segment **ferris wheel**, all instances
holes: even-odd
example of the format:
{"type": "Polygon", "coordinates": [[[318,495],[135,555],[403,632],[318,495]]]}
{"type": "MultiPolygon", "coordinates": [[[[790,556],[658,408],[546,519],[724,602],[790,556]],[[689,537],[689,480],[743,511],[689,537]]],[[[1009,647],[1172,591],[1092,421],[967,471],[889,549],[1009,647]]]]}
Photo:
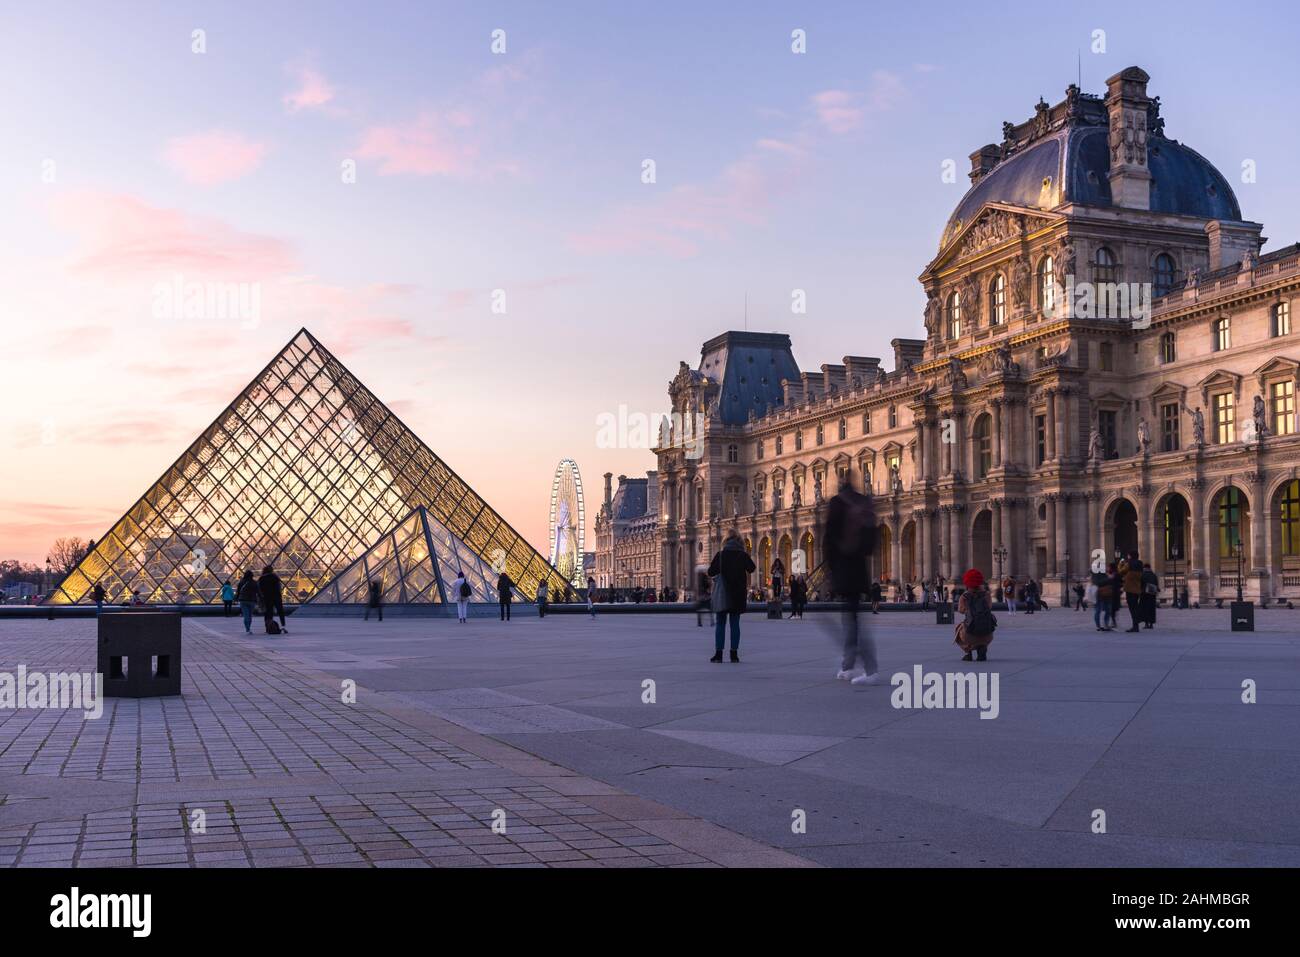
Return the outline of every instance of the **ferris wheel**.
{"type": "Polygon", "coordinates": [[[581,480],[578,468],[574,461],[566,458],[558,464],[552,485],[549,520],[550,562],[566,580],[579,587],[586,585],[582,579],[585,538],[585,512],[581,480]]]}

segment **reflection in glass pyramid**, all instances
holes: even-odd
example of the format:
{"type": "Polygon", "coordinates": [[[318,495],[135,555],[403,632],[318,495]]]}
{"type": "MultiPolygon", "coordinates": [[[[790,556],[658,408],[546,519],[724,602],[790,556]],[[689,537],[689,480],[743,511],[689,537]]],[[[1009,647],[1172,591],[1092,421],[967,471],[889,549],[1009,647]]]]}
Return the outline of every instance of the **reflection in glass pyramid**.
{"type": "MultiPolygon", "coordinates": [[[[383,604],[450,604],[456,601],[453,584],[458,574],[463,572],[472,591],[471,602],[496,602],[499,573],[420,505],[334,579],[318,590],[305,606],[332,604],[361,604],[368,601],[371,582],[380,582],[383,604]]],[[[525,598],[515,589],[516,598],[525,598]]]]}
{"type": "Polygon", "coordinates": [[[305,602],[327,583],[334,583],[364,555],[387,589],[413,587],[423,573],[431,575],[422,592],[437,591],[437,575],[412,558],[421,524],[429,531],[426,537],[450,561],[503,567],[524,596],[532,596],[544,578],[555,601],[573,593],[557,571],[444,463],[304,328],[94,547],[46,601],[55,604],[90,603],[94,584],[102,585],[110,603],[126,602],[135,590],[149,603],[219,603],[223,581],[237,582],[245,570],[272,565],[283,580],[286,602],[305,602]],[[402,576],[404,560],[415,572],[408,583],[402,576]]]}

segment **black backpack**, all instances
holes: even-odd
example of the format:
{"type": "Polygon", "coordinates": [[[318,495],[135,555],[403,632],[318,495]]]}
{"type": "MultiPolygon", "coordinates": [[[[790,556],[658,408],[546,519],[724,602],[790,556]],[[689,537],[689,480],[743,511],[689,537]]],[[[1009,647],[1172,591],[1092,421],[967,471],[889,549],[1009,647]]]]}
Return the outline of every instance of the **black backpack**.
{"type": "Polygon", "coordinates": [[[472,595],[472,590],[470,586],[467,582],[462,582],[462,583],[459,589],[459,594],[462,599],[468,598],[472,595]]]}
{"type": "Polygon", "coordinates": [[[996,619],[992,612],[990,603],[982,592],[969,592],[968,597],[968,616],[967,629],[971,634],[980,636],[992,634],[997,626],[996,619]]]}
{"type": "Polygon", "coordinates": [[[266,623],[266,633],[269,635],[277,635],[281,634],[281,629],[277,621],[273,619],[268,619],[266,623]]]}

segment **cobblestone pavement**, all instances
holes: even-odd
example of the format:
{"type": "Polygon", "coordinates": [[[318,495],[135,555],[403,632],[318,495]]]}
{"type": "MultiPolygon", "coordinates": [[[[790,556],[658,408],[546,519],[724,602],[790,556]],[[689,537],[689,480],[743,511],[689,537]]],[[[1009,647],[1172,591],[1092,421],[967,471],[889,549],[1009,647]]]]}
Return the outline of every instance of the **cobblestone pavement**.
{"type": "MultiPolygon", "coordinates": [[[[786,865],[808,863],[660,803],[635,797],[363,686],[355,704],[344,704],[340,681],[229,630],[185,619],[183,695],[157,699],[107,699],[102,717],[86,721],[81,711],[34,709],[0,711],[0,866],[554,866],[571,867],[786,865]]],[[[0,671],[84,672],[95,670],[94,622],[88,620],[0,621],[0,671]]]]}

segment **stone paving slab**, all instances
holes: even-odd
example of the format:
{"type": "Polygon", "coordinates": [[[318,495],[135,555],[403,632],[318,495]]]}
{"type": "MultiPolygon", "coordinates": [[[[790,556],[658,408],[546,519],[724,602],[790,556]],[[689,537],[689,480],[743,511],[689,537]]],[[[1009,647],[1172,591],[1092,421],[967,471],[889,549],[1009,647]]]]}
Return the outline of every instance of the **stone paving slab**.
{"type": "MultiPolygon", "coordinates": [[[[716,825],[676,843],[630,821],[687,819],[686,813],[646,800],[464,727],[399,697],[361,689],[356,704],[344,703],[339,678],[320,667],[364,671],[374,660],[345,651],[312,654],[300,662],[239,634],[186,618],[183,629],[186,654],[182,696],[164,699],[107,699],[102,718],[86,721],[80,712],[46,709],[0,710],[0,866],[193,867],[410,866],[725,866],[711,848],[736,849],[715,833],[716,825]]],[[[95,667],[94,622],[85,620],[0,622],[0,670],[87,671],[95,667]]],[[[800,865],[804,861],[731,834],[761,866],[800,865]]],[[[531,710],[540,706],[486,689],[486,698],[531,710]]],[[[616,726],[572,711],[579,727],[616,726]]]]}

